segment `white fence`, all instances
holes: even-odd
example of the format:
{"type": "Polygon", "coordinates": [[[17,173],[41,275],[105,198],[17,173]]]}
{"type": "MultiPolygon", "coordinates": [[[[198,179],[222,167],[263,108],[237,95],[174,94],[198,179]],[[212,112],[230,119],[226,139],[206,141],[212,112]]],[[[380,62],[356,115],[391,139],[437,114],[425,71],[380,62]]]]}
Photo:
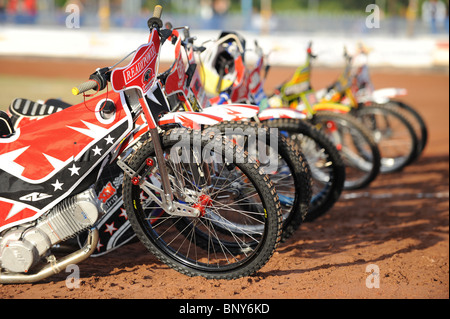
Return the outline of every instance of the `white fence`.
{"type": "MultiPolygon", "coordinates": [[[[306,47],[309,41],[313,41],[313,51],[319,55],[315,65],[334,67],[342,66],[343,62],[342,53],[345,45],[350,52],[360,41],[372,49],[369,61],[370,65],[380,67],[413,68],[428,68],[438,66],[449,67],[449,40],[447,36],[432,36],[412,38],[398,37],[370,37],[364,38],[352,36],[345,37],[341,36],[335,37],[330,34],[316,35],[296,34],[290,33],[266,36],[261,36],[253,33],[241,32],[251,50],[255,39],[266,52],[271,52],[269,60],[272,65],[289,66],[295,66],[304,62],[306,47]]],[[[134,29],[124,30],[112,30],[105,32],[83,28],[78,29],[33,27],[25,26],[3,26],[0,30],[0,59],[4,56],[33,56],[67,58],[119,59],[145,42],[148,37],[148,31],[134,29]]],[[[197,36],[198,43],[218,37],[219,31],[201,31],[191,30],[191,34],[197,36]]],[[[161,57],[161,61],[170,61],[173,56],[170,47],[164,47],[161,57]]]]}

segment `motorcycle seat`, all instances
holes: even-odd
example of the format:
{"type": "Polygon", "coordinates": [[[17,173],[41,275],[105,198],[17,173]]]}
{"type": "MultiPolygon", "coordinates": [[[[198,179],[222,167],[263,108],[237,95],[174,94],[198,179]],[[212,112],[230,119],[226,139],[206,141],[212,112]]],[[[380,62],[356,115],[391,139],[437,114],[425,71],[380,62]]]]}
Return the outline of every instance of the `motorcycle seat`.
{"type": "Polygon", "coordinates": [[[7,113],[1,110],[0,111],[0,138],[9,136],[10,135],[14,133],[14,130],[13,125],[11,121],[11,119],[7,113]]]}
{"type": "Polygon", "coordinates": [[[35,117],[46,116],[60,111],[70,106],[70,104],[64,102],[56,99],[50,99],[43,103],[21,98],[17,98],[10,104],[9,110],[13,116],[22,117],[35,117]]]}

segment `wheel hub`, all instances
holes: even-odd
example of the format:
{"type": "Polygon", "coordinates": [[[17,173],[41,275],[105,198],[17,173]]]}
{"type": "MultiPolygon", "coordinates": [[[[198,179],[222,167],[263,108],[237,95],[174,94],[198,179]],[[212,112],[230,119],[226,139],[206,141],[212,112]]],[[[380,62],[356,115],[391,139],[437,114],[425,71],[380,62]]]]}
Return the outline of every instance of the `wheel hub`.
{"type": "Polygon", "coordinates": [[[205,194],[201,194],[198,199],[198,203],[194,204],[192,207],[200,211],[200,215],[203,217],[204,216],[206,212],[206,208],[210,207],[212,205],[212,201],[211,197],[205,194]]]}

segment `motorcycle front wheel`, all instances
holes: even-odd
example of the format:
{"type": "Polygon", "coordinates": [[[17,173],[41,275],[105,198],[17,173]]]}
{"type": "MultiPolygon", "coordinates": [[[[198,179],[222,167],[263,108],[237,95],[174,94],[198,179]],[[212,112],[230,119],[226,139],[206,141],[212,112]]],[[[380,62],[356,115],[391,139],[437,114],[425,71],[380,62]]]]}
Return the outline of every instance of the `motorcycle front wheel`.
{"type": "Polygon", "coordinates": [[[380,172],[381,162],[381,157],[379,149],[370,131],[359,122],[357,118],[347,113],[343,114],[331,111],[317,111],[311,120],[314,125],[324,133],[334,144],[340,153],[346,168],[345,177],[344,190],[352,190],[364,188],[374,181],[380,172]]]}
{"type": "MultiPolygon", "coordinates": [[[[169,214],[156,204],[148,192],[161,198],[162,193],[132,182],[129,176],[124,176],[123,193],[124,204],[131,224],[137,236],[147,249],[168,266],[188,276],[202,276],[209,279],[233,279],[254,274],[270,259],[280,241],[282,226],[282,216],[280,203],[275,189],[268,176],[261,172],[258,163],[252,163],[244,150],[221,136],[207,137],[199,131],[177,128],[161,133],[160,138],[174,198],[173,202],[197,208],[201,214],[194,216],[169,214]]],[[[156,186],[162,187],[153,143],[149,139],[134,153],[128,164],[140,177],[156,186]],[[154,164],[154,168],[148,166],[149,161],[154,164]]]]}
{"type": "Polygon", "coordinates": [[[395,100],[391,100],[388,102],[383,104],[379,104],[373,103],[372,106],[381,106],[392,109],[404,116],[407,120],[412,126],[417,137],[417,148],[415,158],[414,156],[413,161],[417,160],[421,155],[427,144],[428,140],[428,128],[426,123],[424,119],[420,113],[416,109],[409,105],[403,102],[395,100]]]}
{"type": "Polygon", "coordinates": [[[394,109],[386,106],[379,105],[377,106],[364,106],[354,110],[357,118],[371,131],[381,153],[381,164],[380,173],[388,173],[400,171],[414,160],[417,155],[418,140],[416,135],[412,126],[405,117],[394,109]]]}
{"type": "Polygon", "coordinates": [[[213,133],[217,134],[216,130],[225,137],[234,141],[252,156],[256,158],[264,173],[269,176],[276,189],[282,209],[283,219],[283,224],[282,241],[284,242],[293,235],[308,214],[311,198],[311,172],[307,161],[303,154],[290,143],[289,139],[278,133],[278,130],[260,124],[255,122],[241,121],[225,121],[205,128],[205,134],[213,133]]]}
{"type": "Polygon", "coordinates": [[[280,134],[284,134],[288,136],[291,143],[299,149],[306,159],[309,165],[312,178],[312,194],[308,213],[305,218],[305,221],[312,222],[330,210],[338,200],[343,189],[345,180],[345,166],[339,153],[334,145],[321,131],[317,129],[311,124],[301,119],[282,118],[264,121],[263,123],[269,127],[278,128],[280,134]]]}

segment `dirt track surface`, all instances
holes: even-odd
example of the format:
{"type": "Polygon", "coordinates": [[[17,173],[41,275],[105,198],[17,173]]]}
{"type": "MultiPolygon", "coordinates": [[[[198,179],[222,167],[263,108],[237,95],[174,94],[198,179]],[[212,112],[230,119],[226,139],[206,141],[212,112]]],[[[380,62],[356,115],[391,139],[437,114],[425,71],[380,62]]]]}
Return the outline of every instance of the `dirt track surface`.
{"type": "MultiPolygon", "coordinates": [[[[372,71],[376,87],[406,87],[410,93],[403,100],[412,105],[422,113],[429,127],[429,143],[421,158],[402,172],[379,176],[375,182],[365,189],[357,192],[345,192],[339,202],[326,215],[312,223],[304,223],[293,237],[281,245],[271,260],[254,276],[231,281],[187,277],[170,269],[148,253],[140,243],[134,243],[123,247],[103,257],[91,258],[79,265],[81,278],[80,288],[68,289],[65,281],[68,273],[60,273],[40,283],[17,285],[0,285],[0,298],[5,299],[41,298],[48,299],[86,298],[91,299],[129,298],[134,299],[229,299],[390,298],[449,298],[449,108],[448,73],[437,72],[389,71],[372,71]],[[366,279],[370,274],[366,268],[376,264],[380,272],[380,288],[366,288],[366,279]]],[[[65,63],[59,62],[54,69],[48,64],[12,59],[6,61],[3,57],[0,61],[0,74],[30,74],[54,77],[62,75],[60,67],[65,63]],[[19,65],[28,67],[20,70],[19,65]]],[[[340,70],[313,70],[313,83],[316,89],[328,84],[339,74],[340,70]]],[[[64,73],[79,77],[92,73],[94,67],[100,66],[85,62],[78,64],[71,63],[71,70],[64,73]]],[[[269,89],[292,74],[293,69],[272,69],[267,85],[269,89]]]]}

